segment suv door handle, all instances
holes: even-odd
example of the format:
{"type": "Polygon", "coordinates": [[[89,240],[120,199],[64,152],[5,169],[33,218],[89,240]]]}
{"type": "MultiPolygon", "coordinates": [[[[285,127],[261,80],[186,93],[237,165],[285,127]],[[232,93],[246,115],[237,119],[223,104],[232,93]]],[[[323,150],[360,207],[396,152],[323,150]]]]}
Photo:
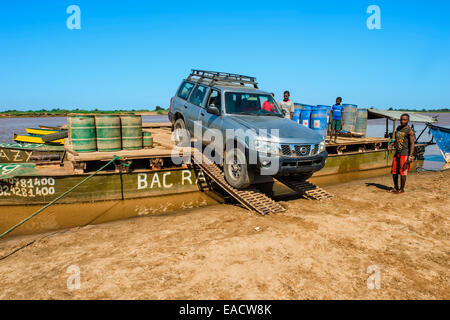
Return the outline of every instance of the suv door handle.
{"type": "Polygon", "coordinates": [[[186,105],[184,105],[184,108],[187,109],[189,107],[186,105]]]}
{"type": "Polygon", "coordinates": [[[202,112],[201,111],[201,116],[205,116],[206,115],[202,112]]]}

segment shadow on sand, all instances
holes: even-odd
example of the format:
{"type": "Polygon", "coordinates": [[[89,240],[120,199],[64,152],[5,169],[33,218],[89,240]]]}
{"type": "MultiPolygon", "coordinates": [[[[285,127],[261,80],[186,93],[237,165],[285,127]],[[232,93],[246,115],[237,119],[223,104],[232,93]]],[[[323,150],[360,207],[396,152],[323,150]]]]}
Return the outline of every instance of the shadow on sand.
{"type": "Polygon", "coordinates": [[[392,190],[392,187],[391,187],[384,185],[376,183],[366,183],[367,188],[368,187],[373,186],[379,189],[387,191],[392,190]]]}

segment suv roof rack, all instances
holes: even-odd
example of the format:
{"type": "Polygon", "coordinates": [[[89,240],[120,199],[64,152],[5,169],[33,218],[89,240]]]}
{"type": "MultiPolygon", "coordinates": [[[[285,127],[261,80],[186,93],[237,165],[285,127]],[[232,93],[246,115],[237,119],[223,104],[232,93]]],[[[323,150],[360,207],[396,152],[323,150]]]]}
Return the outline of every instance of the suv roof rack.
{"type": "Polygon", "coordinates": [[[186,80],[191,80],[199,82],[199,83],[205,80],[210,80],[209,86],[219,82],[222,83],[238,85],[244,86],[249,85],[253,86],[256,89],[258,89],[258,84],[256,81],[256,77],[252,77],[243,75],[221,72],[200,70],[192,69],[190,74],[186,80]]]}

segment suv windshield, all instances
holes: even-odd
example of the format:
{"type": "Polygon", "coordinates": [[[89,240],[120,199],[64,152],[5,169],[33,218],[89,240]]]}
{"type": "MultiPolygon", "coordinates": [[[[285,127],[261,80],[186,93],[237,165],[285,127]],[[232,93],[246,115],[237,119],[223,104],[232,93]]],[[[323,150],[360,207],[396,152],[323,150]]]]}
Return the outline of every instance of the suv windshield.
{"type": "Polygon", "coordinates": [[[259,94],[241,93],[225,92],[225,102],[226,112],[230,114],[241,114],[277,116],[283,116],[280,108],[276,102],[271,95],[259,94]]]}

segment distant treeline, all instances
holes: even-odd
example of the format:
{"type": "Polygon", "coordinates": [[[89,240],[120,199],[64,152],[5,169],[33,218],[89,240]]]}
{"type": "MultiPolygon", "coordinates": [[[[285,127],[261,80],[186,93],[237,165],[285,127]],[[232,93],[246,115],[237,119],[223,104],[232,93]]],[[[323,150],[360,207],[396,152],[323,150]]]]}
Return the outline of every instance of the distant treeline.
{"type": "Polygon", "coordinates": [[[449,108],[433,109],[424,109],[426,108],[421,109],[417,109],[399,108],[390,108],[387,110],[392,111],[396,111],[413,112],[431,112],[429,113],[438,112],[450,112],[450,110],[449,108]]]}
{"type": "Polygon", "coordinates": [[[70,113],[84,113],[89,114],[93,113],[96,114],[127,113],[142,113],[155,112],[158,114],[164,114],[167,110],[157,105],[154,110],[144,109],[138,109],[116,110],[110,110],[88,109],[78,109],[80,108],[72,109],[65,109],[57,108],[49,109],[29,110],[25,111],[13,110],[15,109],[10,110],[0,111],[0,115],[7,116],[24,116],[55,115],[66,115],[70,113]]]}

